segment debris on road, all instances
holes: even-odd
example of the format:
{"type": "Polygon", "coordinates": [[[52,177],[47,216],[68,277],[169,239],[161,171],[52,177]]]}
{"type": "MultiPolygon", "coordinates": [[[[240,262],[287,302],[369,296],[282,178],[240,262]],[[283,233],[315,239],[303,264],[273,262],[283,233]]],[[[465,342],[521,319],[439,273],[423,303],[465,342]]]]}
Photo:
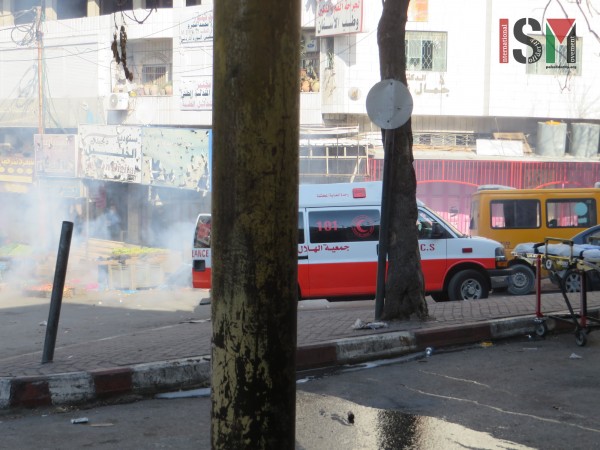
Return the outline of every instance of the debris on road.
{"type": "Polygon", "coordinates": [[[352,327],[352,328],[357,330],[360,329],[375,329],[384,328],[388,327],[388,324],[384,322],[365,322],[360,319],[357,319],[352,327]]]}
{"type": "Polygon", "coordinates": [[[74,424],[87,424],[89,421],[90,420],[86,417],[81,417],[79,418],[71,419],[71,423],[74,424]]]}
{"type": "Polygon", "coordinates": [[[156,394],[153,398],[160,399],[172,399],[187,398],[206,397],[210,396],[211,390],[210,388],[200,388],[200,389],[163,393],[156,394]]]}

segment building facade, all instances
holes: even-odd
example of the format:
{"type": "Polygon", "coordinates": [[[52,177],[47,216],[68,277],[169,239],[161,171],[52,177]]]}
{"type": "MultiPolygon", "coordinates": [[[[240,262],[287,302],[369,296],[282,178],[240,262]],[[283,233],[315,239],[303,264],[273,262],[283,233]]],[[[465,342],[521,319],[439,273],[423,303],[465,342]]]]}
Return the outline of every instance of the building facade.
{"type": "MultiPolygon", "coordinates": [[[[122,219],[120,239],[146,245],[158,243],[152,223],[177,223],[186,228],[199,212],[210,211],[210,183],[184,182],[186,166],[210,165],[211,139],[194,148],[192,134],[210,135],[212,116],[213,1],[199,0],[0,0],[0,195],[4,206],[31,204],[37,211],[35,218],[24,218],[23,208],[3,208],[2,230],[11,225],[21,233],[39,222],[83,216],[90,236],[102,234],[94,224],[113,203],[122,219]],[[159,138],[147,130],[169,135],[187,164],[177,166],[154,147],[159,138]],[[118,136],[123,130],[133,130],[139,145],[131,154],[123,154],[118,136]],[[168,165],[173,172],[157,176],[168,165]],[[90,133],[97,139],[90,146],[90,133]]],[[[406,31],[407,80],[414,103],[412,121],[419,197],[464,230],[470,194],[479,184],[495,183],[526,187],[583,182],[578,174],[591,172],[590,184],[597,173],[600,87],[594,80],[600,68],[599,18],[595,12],[570,2],[499,0],[411,0],[406,31]],[[520,186],[508,175],[515,166],[533,168],[544,181],[520,186]],[[508,178],[495,179],[494,170],[508,178]],[[440,164],[451,169],[438,172],[440,164]]],[[[381,132],[367,116],[365,101],[370,88],[380,80],[376,29],[382,12],[382,2],[359,0],[303,0],[299,89],[301,111],[300,172],[302,182],[380,179],[382,158],[381,132]]]]}

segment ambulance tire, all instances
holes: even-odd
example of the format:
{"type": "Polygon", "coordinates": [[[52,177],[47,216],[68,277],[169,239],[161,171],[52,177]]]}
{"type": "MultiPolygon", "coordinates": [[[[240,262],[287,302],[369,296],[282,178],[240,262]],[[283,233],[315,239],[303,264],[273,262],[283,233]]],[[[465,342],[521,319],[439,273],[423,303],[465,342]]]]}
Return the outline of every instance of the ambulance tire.
{"type": "Polygon", "coordinates": [[[524,264],[516,264],[511,266],[512,274],[509,278],[508,292],[513,295],[528,295],[533,291],[535,284],[535,273],[532,268],[524,264]]]}
{"type": "Polygon", "coordinates": [[[449,299],[453,301],[468,300],[476,300],[488,298],[489,292],[488,284],[484,276],[479,271],[472,269],[467,269],[456,273],[449,282],[448,291],[449,299]]]}

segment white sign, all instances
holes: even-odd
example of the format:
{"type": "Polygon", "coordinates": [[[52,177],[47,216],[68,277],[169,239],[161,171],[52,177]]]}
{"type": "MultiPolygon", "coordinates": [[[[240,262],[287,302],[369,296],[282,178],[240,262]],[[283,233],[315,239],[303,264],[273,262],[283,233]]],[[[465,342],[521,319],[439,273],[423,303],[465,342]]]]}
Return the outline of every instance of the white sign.
{"type": "Polygon", "coordinates": [[[213,40],[214,29],[213,24],[213,11],[202,13],[192,19],[181,24],[180,29],[180,41],[182,45],[199,44],[213,40]]]}
{"type": "Polygon", "coordinates": [[[319,0],[317,4],[316,25],[316,35],[317,37],[354,33],[359,33],[363,31],[363,0],[319,0]]]}
{"type": "Polygon", "coordinates": [[[212,76],[208,76],[204,77],[188,77],[182,78],[180,90],[180,110],[212,110],[212,95],[213,85],[212,76]]]}
{"type": "Polygon", "coordinates": [[[141,128],[133,126],[109,125],[105,126],[79,125],[79,143],[81,151],[83,175],[85,177],[102,180],[141,183],[141,128]]]}

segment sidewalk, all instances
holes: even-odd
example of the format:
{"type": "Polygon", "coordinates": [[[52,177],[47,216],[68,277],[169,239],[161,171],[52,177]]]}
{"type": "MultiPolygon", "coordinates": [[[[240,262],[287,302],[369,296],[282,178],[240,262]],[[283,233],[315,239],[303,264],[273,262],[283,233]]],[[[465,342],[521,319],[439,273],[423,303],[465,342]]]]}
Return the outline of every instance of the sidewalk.
{"type": "MultiPolygon", "coordinates": [[[[57,345],[52,363],[41,364],[41,350],[0,358],[0,409],[83,403],[121,395],[139,395],[209,386],[211,341],[210,305],[198,306],[203,318],[180,321],[166,326],[155,327],[63,346],[57,345]]],[[[298,304],[298,334],[297,369],[302,370],[385,358],[423,351],[428,347],[436,349],[449,346],[489,341],[535,333],[536,296],[518,296],[494,297],[480,301],[428,303],[431,320],[424,322],[415,321],[389,322],[387,327],[375,329],[353,329],[357,319],[370,324],[374,319],[374,301],[340,305],[323,301],[303,301],[298,304]]],[[[542,297],[542,311],[545,316],[567,313],[567,307],[561,293],[544,293],[542,297]]],[[[600,292],[589,292],[588,297],[588,315],[597,315],[600,308],[600,292]]],[[[547,326],[571,332],[575,330],[574,324],[549,320],[547,326]]],[[[579,311],[579,294],[570,294],[569,298],[575,310],[579,311]]],[[[192,290],[185,294],[200,299],[198,292],[192,290]]],[[[135,295],[151,295],[146,291],[138,291],[135,295]]]]}

